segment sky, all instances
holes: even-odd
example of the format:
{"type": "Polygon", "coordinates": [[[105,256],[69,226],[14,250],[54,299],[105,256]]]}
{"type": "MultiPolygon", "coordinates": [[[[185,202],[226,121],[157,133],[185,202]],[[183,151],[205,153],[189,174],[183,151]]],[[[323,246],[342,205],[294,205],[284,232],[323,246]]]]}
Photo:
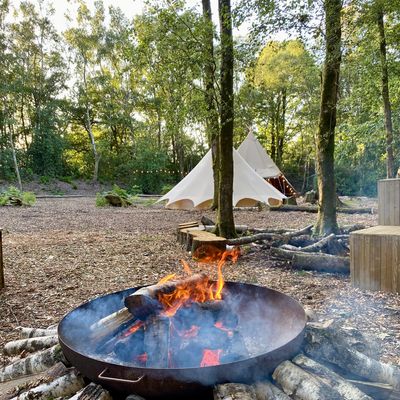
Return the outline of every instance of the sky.
{"type": "MultiPolygon", "coordinates": [[[[58,31],[61,32],[65,30],[69,27],[69,23],[66,17],[68,15],[73,18],[76,14],[77,6],[75,0],[45,0],[45,2],[52,4],[55,12],[51,19],[58,31]]],[[[104,5],[106,10],[112,5],[120,8],[128,19],[140,14],[143,13],[145,6],[143,0],[103,0],[104,5]]],[[[215,24],[218,25],[218,0],[211,0],[211,4],[213,19],[215,24]]],[[[238,29],[234,29],[234,36],[246,36],[248,25],[244,24],[238,29]]],[[[186,0],[187,7],[196,7],[200,13],[201,11],[201,0],[186,0]]],[[[17,9],[21,1],[22,0],[11,0],[11,5],[17,9]]],[[[86,0],[86,4],[92,9],[94,9],[95,0],[86,0]]],[[[167,2],[164,0],[158,0],[161,4],[167,2]]],[[[38,0],[31,0],[34,4],[38,2],[38,0]]]]}

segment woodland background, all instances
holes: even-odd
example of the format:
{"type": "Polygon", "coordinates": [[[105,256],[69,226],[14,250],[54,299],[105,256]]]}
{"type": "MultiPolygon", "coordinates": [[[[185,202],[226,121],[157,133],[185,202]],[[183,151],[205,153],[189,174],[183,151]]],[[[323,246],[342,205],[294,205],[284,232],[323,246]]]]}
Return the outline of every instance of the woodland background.
{"type": "MultiPolygon", "coordinates": [[[[69,182],[78,179],[117,183],[144,193],[160,193],[180,179],[192,169],[210,147],[205,128],[208,116],[204,96],[204,59],[207,30],[199,7],[188,8],[183,1],[149,1],[143,13],[129,20],[117,6],[106,9],[102,1],[96,1],[94,8],[79,0],[76,15],[69,15],[69,27],[60,33],[52,22],[53,5],[45,0],[23,1],[17,5],[7,0],[0,0],[0,180],[8,182],[16,181],[17,170],[24,181],[38,180],[44,184],[54,178],[69,182]]],[[[321,72],[323,57],[322,3],[297,1],[275,2],[252,0],[234,4],[234,22],[237,27],[245,21],[249,26],[247,36],[235,37],[235,119],[234,143],[238,146],[249,131],[253,131],[275,161],[295,187],[302,192],[315,187],[315,137],[318,127],[321,72]]],[[[335,156],[337,188],[339,194],[375,196],[377,180],[386,176],[386,146],[382,91],[379,29],[371,1],[356,0],[344,2],[342,15],[343,35],[335,156]]],[[[398,1],[382,1],[390,95],[394,136],[394,159],[399,160],[400,94],[400,6],[398,1]]],[[[219,50],[218,29],[215,29],[214,41],[217,55],[219,50]]],[[[215,64],[216,84],[220,67],[215,64]]]]}

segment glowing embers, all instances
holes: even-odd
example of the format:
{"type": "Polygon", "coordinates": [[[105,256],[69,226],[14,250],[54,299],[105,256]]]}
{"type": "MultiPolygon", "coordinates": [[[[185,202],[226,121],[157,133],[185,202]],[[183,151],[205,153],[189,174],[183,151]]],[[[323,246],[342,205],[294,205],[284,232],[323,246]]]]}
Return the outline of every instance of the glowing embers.
{"type": "Polygon", "coordinates": [[[217,262],[217,280],[211,280],[206,274],[193,274],[188,264],[183,262],[186,277],[177,278],[175,274],[164,278],[156,285],[144,288],[138,297],[139,290],[128,297],[132,300],[127,305],[134,316],[134,310],[139,310],[139,319],[134,318],[98,348],[100,352],[113,360],[136,366],[154,368],[173,368],[206,367],[240,360],[249,356],[241,334],[234,300],[224,288],[224,280],[222,274],[223,266],[228,257],[235,261],[240,253],[237,249],[226,252],[214,252],[212,258],[209,254],[200,261],[217,262]]]}

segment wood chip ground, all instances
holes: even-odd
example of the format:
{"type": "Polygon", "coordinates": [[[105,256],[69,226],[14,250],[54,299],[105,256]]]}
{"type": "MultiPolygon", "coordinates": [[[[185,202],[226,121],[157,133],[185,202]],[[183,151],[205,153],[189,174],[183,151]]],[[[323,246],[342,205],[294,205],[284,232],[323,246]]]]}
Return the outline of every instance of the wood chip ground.
{"type": "MultiPolygon", "coordinates": [[[[188,253],[177,243],[175,235],[177,224],[199,219],[205,213],[167,210],[158,205],[153,206],[139,205],[127,208],[96,208],[94,197],[76,198],[39,199],[36,205],[30,208],[0,207],[0,227],[4,229],[3,244],[4,252],[6,289],[0,292],[0,346],[19,337],[14,327],[21,326],[42,327],[57,323],[64,314],[88,299],[110,292],[144,284],[153,284],[168,273],[181,271],[179,259],[184,259],[193,264],[188,253]]],[[[387,293],[364,291],[351,287],[349,276],[291,270],[288,264],[274,260],[263,246],[244,246],[245,253],[235,265],[225,265],[225,276],[229,280],[246,282],[271,287],[296,298],[303,306],[312,310],[323,318],[342,319],[346,325],[356,327],[363,332],[378,335],[382,343],[383,361],[400,364],[400,295],[387,293]]],[[[234,222],[256,228],[300,228],[315,222],[316,214],[296,212],[236,211],[234,222]]],[[[339,214],[339,224],[362,223],[366,225],[377,225],[377,215],[359,214],[339,214]]],[[[0,364],[7,364],[9,360],[2,356],[0,364]]],[[[214,213],[206,212],[208,218],[215,219],[214,213]]],[[[194,264],[194,271],[200,269],[194,264]]]]}

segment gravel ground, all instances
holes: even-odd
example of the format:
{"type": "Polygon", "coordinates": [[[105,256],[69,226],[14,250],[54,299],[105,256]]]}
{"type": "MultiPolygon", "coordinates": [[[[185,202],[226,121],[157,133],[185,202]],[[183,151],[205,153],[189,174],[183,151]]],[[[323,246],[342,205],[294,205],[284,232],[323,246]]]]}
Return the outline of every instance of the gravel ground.
{"type": "MultiPolygon", "coordinates": [[[[80,198],[39,199],[36,205],[30,208],[4,207],[0,209],[0,225],[3,229],[3,237],[6,289],[0,292],[0,347],[10,340],[18,338],[14,328],[18,326],[44,327],[58,322],[65,313],[94,296],[142,284],[153,284],[168,273],[181,271],[179,259],[189,260],[189,256],[176,241],[174,233],[178,223],[199,219],[203,213],[166,210],[159,206],[139,205],[135,207],[120,209],[94,207],[94,198],[80,198]]],[[[229,280],[253,283],[277,289],[297,299],[304,307],[311,308],[321,319],[340,319],[347,325],[356,327],[364,332],[376,334],[382,343],[382,360],[400,365],[400,295],[362,291],[351,286],[349,276],[298,271],[292,270],[287,264],[271,259],[267,251],[260,246],[253,246],[233,265],[225,265],[225,276],[229,280]]],[[[300,228],[315,222],[316,214],[292,212],[240,211],[235,213],[235,223],[259,228],[274,227],[300,228]]],[[[377,225],[377,215],[351,215],[339,214],[339,224],[363,223],[367,225],[377,225]]],[[[206,212],[207,217],[214,218],[213,213],[206,212]]]]}

